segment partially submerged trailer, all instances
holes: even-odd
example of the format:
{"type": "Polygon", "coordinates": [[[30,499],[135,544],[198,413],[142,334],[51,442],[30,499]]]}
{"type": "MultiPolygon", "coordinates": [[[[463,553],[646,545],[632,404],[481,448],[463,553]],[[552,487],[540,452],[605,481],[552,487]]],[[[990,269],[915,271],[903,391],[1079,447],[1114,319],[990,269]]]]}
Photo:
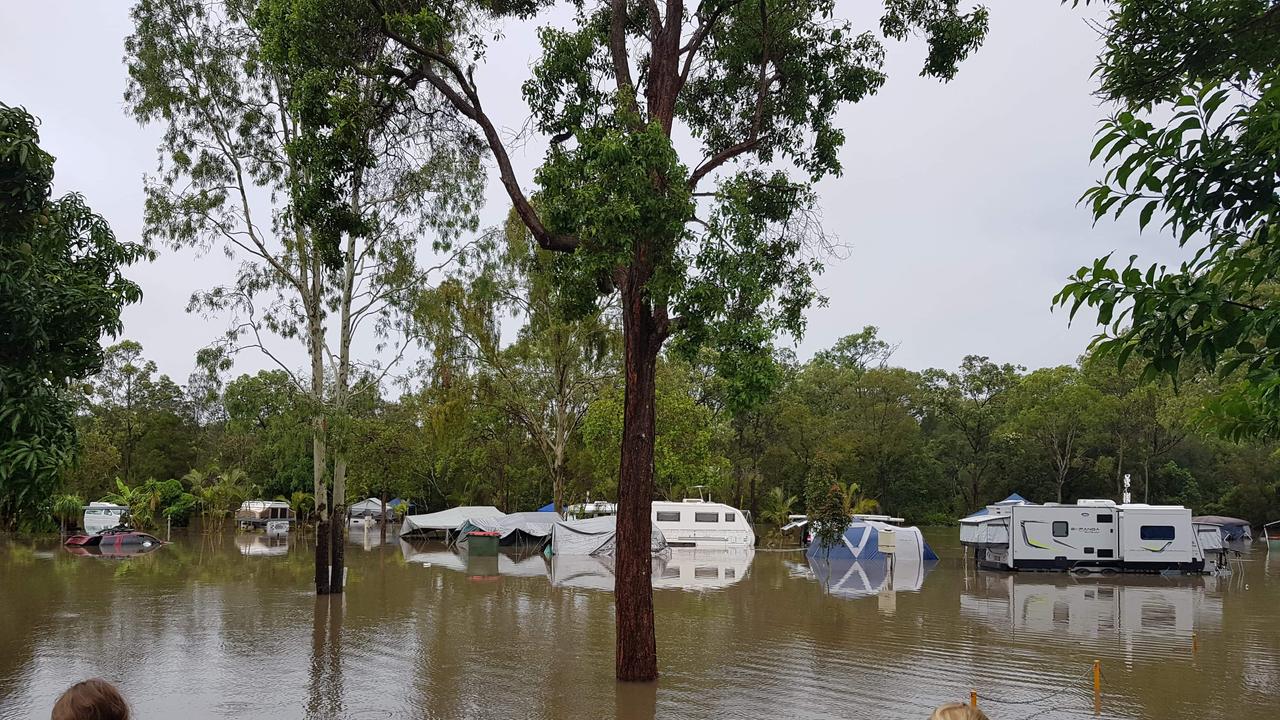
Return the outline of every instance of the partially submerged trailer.
{"type": "Polygon", "coordinates": [[[1159,506],[1143,504],[1118,504],[1110,500],[1080,500],[1074,505],[1044,504],[988,506],[988,514],[961,519],[961,544],[972,549],[979,567],[1003,570],[1088,570],[1134,572],[1203,572],[1226,551],[1217,525],[1192,522],[1191,511],[1183,506],[1159,506]]]}

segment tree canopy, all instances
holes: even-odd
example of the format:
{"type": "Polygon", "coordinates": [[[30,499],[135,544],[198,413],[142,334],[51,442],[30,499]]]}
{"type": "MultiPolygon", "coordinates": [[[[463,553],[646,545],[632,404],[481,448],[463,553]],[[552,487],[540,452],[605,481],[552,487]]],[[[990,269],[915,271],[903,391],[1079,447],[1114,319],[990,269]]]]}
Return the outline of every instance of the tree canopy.
{"type": "Polygon", "coordinates": [[[1102,180],[1082,196],[1097,219],[1137,212],[1138,228],[1156,227],[1171,236],[1190,258],[1173,267],[1140,261],[1135,254],[1121,267],[1114,266],[1109,255],[1081,268],[1055,299],[1075,316],[1082,306],[1094,307],[1101,330],[1094,346],[1123,364],[1131,357],[1144,361],[1148,379],[1160,373],[1175,380],[1204,368],[1232,381],[1208,413],[1228,436],[1273,435],[1280,431],[1280,306],[1273,302],[1280,273],[1280,257],[1275,250],[1280,234],[1280,10],[1269,0],[1200,0],[1173,4],[1144,0],[1119,0],[1107,4],[1109,12],[1102,26],[1104,47],[1097,66],[1101,95],[1120,108],[1102,123],[1092,155],[1107,166],[1102,180]]]}
{"type": "Polygon", "coordinates": [[[151,255],[142,244],[118,241],[105,220],[91,210],[82,196],[72,193],[53,199],[54,158],[40,147],[37,121],[28,111],[0,103],[0,525],[13,525],[30,512],[50,503],[59,473],[73,458],[76,436],[72,420],[78,383],[97,371],[104,359],[100,339],[120,333],[122,308],[141,299],[141,289],[121,273],[125,266],[151,255]]]}

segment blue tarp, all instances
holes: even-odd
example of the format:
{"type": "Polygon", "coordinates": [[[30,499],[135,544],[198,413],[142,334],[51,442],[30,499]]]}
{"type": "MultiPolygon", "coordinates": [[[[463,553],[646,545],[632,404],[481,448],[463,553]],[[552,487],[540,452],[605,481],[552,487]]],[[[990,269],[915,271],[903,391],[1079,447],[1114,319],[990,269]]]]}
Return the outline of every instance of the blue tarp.
{"type": "Polygon", "coordinates": [[[555,512],[554,502],[545,505],[537,510],[537,512],[555,512]]]}
{"type": "Polygon", "coordinates": [[[842,540],[828,550],[815,540],[808,548],[807,555],[811,558],[822,558],[830,560],[865,560],[885,558],[884,554],[880,553],[878,538],[881,530],[892,530],[897,536],[897,554],[901,557],[905,555],[925,561],[938,560],[937,556],[925,541],[919,530],[913,527],[899,527],[876,521],[866,520],[854,520],[845,530],[842,540]]]}
{"type": "MultiPolygon", "coordinates": [[[[1024,505],[1033,504],[1018,494],[1014,493],[1004,500],[994,503],[996,505],[1024,505]]],[[[990,512],[985,507],[966,517],[970,518],[985,516],[990,512]]]]}

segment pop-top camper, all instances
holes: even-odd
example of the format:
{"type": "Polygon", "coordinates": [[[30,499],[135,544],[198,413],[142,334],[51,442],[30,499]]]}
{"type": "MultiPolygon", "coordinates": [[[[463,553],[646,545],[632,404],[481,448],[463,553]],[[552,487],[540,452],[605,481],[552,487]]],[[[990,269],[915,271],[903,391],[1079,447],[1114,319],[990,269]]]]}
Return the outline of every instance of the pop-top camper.
{"type": "Polygon", "coordinates": [[[1209,564],[1205,560],[1225,551],[1218,526],[1192,522],[1190,509],[1180,506],[1160,506],[1128,503],[1118,504],[1110,500],[1080,500],[1074,505],[1046,504],[991,505],[984,514],[961,519],[961,544],[973,550],[977,564],[983,568],[1005,570],[1111,570],[1125,572],[1181,571],[1195,573],[1204,572],[1209,564]]]}

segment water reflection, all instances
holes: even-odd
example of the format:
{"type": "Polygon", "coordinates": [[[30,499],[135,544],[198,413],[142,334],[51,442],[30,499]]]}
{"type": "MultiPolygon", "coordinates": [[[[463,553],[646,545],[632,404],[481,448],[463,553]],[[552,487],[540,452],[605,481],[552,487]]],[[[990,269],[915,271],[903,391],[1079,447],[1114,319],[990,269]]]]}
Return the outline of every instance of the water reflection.
{"type": "Polygon", "coordinates": [[[662,677],[656,686],[618,686],[613,682],[614,632],[611,564],[607,559],[500,555],[480,563],[436,543],[348,551],[348,592],[318,602],[312,594],[313,538],[294,531],[285,556],[246,557],[242,550],[266,539],[228,531],[183,533],[157,553],[108,562],[73,557],[52,540],[0,539],[0,720],[47,720],[54,697],[73,679],[101,675],[122,688],[140,718],[176,717],[203,720],[268,716],[281,720],[393,717],[495,719],[782,717],[813,720],[837,717],[918,720],[943,701],[965,698],[972,687],[997,698],[1037,698],[1074,686],[1040,706],[988,706],[993,719],[1075,720],[1093,714],[1091,681],[1078,682],[1099,658],[1105,671],[1103,716],[1120,720],[1193,717],[1202,720],[1274,716],[1280,685],[1280,554],[1258,552],[1239,559],[1236,577],[1175,579],[1150,576],[1081,579],[1063,575],[974,573],[961,563],[954,528],[929,541],[945,558],[918,587],[904,575],[840,568],[821,582],[800,553],[758,551],[747,557],[684,550],[654,563],[655,583],[671,583],[653,595],[662,677]],[[848,588],[854,576],[859,593],[877,587],[876,600],[852,601],[823,585],[848,588]]]}
{"type": "Polygon", "coordinates": [[[899,592],[916,592],[922,589],[927,574],[936,563],[904,555],[900,557],[885,557],[873,559],[855,560],[842,559],[830,560],[815,558],[809,560],[806,574],[825,587],[830,594],[841,597],[856,598],[899,592]]]}
{"type": "Polygon", "coordinates": [[[500,551],[496,556],[471,556],[464,550],[438,542],[411,542],[400,539],[399,543],[402,556],[406,563],[428,567],[441,567],[466,574],[474,579],[497,578],[501,576],[522,577],[546,577],[549,571],[546,559],[541,554],[514,554],[500,551]]]}
{"type": "Polygon", "coordinates": [[[146,543],[148,544],[93,546],[64,546],[64,551],[73,556],[88,557],[97,557],[123,559],[142,556],[154,552],[160,548],[162,544],[146,543]]]}
{"type": "Polygon", "coordinates": [[[720,549],[672,548],[669,556],[657,558],[652,583],[653,587],[692,590],[723,589],[740,581],[746,577],[756,552],[751,548],[720,549]]]}
{"type": "Polygon", "coordinates": [[[342,668],[342,624],[345,605],[345,593],[315,598],[313,620],[311,653],[308,676],[306,709],[308,718],[336,718],[343,715],[345,697],[342,668]]]}
{"type": "Polygon", "coordinates": [[[289,535],[271,535],[255,533],[237,533],[235,537],[235,543],[241,554],[247,556],[278,556],[287,555],[289,550],[289,535]]]}
{"type": "Polygon", "coordinates": [[[1093,639],[1110,635],[1141,636],[1145,639],[1174,636],[1188,638],[1193,631],[1215,628],[1221,624],[1223,604],[1219,586],[1229,582],[1230,576],[1185,576],[1173,577],[1138,575],[1108,577],[1059,574],[995,573],[981,572],[967,579],[960,601],[961,614],[999,629],[1039,633],[1065,633],[1073,637],[1093,639]]]}
{"type": "MultiPolygon", "coordinates": [[[[541,554],[516,554],[500,551],[496,557],[471,557],[465,551],[437,542],[412,542],[400,540],[400,549],[406,563],[441,567],[466,574],[476,579],[501,576],[522,577],[547,577],[553,586],[606,591],[612,591],[614,586],[614,560],[608,556],[557,555],[548,558],[541,554]]],[[[747,577],[754,555],[754,549],[736,549],[714,550],[690,548],[673,548],[669,552],[653,557],[651,570],[653,587],[659,589],[710,590],[725,588],[747,577]]]]}
{"type": "MultiPolygon", "coordinates": [[[[754,554],[754,549],[731,549],[715,550],[691,548],[672,548],[669,552],[652,557],[651,584],[656,589],[675,589],[699,591],[724,589],[740,581],[747,576],[754,554]]],[[[553,586],[608,591],[613,591],[615,574],[613,558],[605,556],[554,555],[550,560],[550,575],[553,586]]]]}
{"type": "Polygon", "coordinates": [[[347,544],[361,547],[364,551],[369,552],[381,546],[396,546],[400,541],[400,527],[398,523],[392,523],[385,525],[361,522],[351,522],[347,528],[347,544]]]}

